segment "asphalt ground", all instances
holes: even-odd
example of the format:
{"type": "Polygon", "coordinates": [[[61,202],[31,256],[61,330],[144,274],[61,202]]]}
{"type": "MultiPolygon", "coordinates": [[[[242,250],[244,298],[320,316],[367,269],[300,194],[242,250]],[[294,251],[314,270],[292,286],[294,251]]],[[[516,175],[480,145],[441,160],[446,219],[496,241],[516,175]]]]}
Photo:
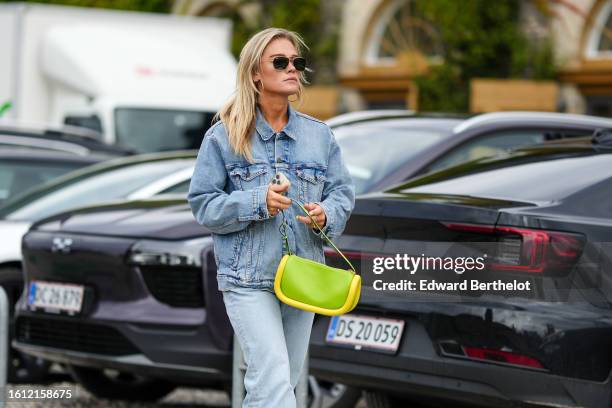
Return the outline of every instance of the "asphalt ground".
{"type": "MultiPolygon", "coordinates": [[[[71,381],[63,381],[43,385],[39,384],[7,384],[7,392],[6,407],[33,408],[66,408],[70,407],[97,408],[167,408],[171,407],[182,408],[186,407],[209,408],[229,408],[231,403],[228,394],[222,391],[180,387],[161,400],[153,403],[146,403],[100,399],[95,397],[83,388],[71,381]],[[48,394],[48,390],[65,390],[63,398],[48,398],[42,396],[48,394]]],[[[362,397],[354,408],[368,408],[362,397]]]]}

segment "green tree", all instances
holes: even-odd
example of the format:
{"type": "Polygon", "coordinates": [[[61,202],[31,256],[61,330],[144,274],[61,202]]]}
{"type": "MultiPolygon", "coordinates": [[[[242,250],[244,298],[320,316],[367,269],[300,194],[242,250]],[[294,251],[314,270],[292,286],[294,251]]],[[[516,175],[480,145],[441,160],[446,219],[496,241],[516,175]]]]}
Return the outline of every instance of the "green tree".
{"type": "Polygon", "coordinates": [[[466,1],[444,0],[417,0],[415,5],[423,16],[436,27],[445,46],[444,64],[432,67],[428,74],[417,77],[415,81],[419,87],[419,109],[427,111],[438,111],[464,112],[468,110],[470,78],[501,78],[551,79],[557,76],[550,39],[531,43],[520,27],[519,16],[521,4],[520,0],[501,0],[493,2],[489,0],[470,0],[466,1]]]}
{"type": "Polygon", "coordinates": [[[311,83],[326,83],[335,82],[335,68],[338,38],[337,28],[327,24],[323,17],[321,0],[242,0],[237,7],[255,4],[260,5],[260,11],[254,23],[248,24],[241,17],[237,9],[227,11],[223,16],[233,19],[234,27],[232,45],[232,52],[237,59],[241,49],[252,35],[261,30],[268,27],[275,27],[284,28],[299,33],[309,48],[305,56],[308,61],[308,65],[313,71],[308,78],[311,83]]]}
{"type": "MultiPolygon", "coordinates": [[[[172,4],[172,0],[18,0],[23,2],[73,6],[82,7],[88,7],[127,10],[151,12],[166,13],[170,12],[172,4]]],[[[14,2],[16,0],[0,0],[0,3],[14,2]]]]}

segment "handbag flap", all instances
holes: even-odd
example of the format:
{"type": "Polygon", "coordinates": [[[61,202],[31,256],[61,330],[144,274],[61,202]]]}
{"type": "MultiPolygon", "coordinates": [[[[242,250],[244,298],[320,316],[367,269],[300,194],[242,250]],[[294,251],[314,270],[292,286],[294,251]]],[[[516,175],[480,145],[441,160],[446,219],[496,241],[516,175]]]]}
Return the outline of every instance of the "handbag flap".
{"type": "Polygon", "coordinates": [[[292,299],[306,304],[317,305],[320,307],[330,309],[337,309],[341,307],[345,304],[347,298],[351,283],[355,275],[352,271],[335,268],[317,262],[294,255],[289,255],[284,267],[282,278],[280,285],[284,295],[292,299]]]}

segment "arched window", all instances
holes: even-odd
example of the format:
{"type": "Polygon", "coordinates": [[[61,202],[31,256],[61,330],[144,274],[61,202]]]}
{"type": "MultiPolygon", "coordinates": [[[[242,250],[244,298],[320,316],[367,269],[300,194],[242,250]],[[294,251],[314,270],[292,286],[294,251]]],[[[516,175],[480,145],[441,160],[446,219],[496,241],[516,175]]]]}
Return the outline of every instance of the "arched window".
{"type": "Polygon", "coordinates": [[[233,17],[236,12],[236,7],[232,2],[224,1],[211,1],[203,6],[198,12],[198,15],[202,16],[219,17],[224,18],[229,18],[233,17]]]}
{"type": "Polygon", "coordinates": [[[418,12],[413,1],[407,0],[395,0],[389,2],[381,12],[372,26],[366,48],[364,57],[366,65],[385,65],[396,64],[402,55],[420,56],[430,63],[441,63],[443,56],[443,47],[439,34],[433,25],[418,12]]]}
{"type": "Polygon", "coordinates": [[[588,39],[586,50],[586,58],[612,58],[612,2],[605,2],[594,21],[588,39]]]}

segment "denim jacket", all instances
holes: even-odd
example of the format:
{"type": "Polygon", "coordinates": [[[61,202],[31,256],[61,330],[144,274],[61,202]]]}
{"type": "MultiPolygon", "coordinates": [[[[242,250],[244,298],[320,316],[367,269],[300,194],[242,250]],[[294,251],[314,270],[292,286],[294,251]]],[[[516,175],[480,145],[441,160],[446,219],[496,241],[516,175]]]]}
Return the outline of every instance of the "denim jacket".
{"type": "MultiPolygon", "coordinates": [[[[341,235],[355,203],[355,189],[332,131],[325,123],[288,107],[288,122],[278,134],[267,123],[258,107],[255,130],[251,134],[253,164],[235,154],[231,148],[224,125],[220,120],[205,133],[198,155],[188,194],[188,201],[197,222],[210,230],[213,238],[219,291],[233,286],[272,289],[277,266],[285,251],[279,229],[283,215],[271,216],[267,210],[266,199],[269,182],[277,171],[285,173],[291,184],[286,196],[304,203],[316,202],[324,209],[327,219],[323,230],[331,240],[341,235]]],[[[324,237],[296,219],[296,215],[307,215],[293,202],[285,212],[289,245],[293,254],[324,263],[323,245],[324,237]]]]}

